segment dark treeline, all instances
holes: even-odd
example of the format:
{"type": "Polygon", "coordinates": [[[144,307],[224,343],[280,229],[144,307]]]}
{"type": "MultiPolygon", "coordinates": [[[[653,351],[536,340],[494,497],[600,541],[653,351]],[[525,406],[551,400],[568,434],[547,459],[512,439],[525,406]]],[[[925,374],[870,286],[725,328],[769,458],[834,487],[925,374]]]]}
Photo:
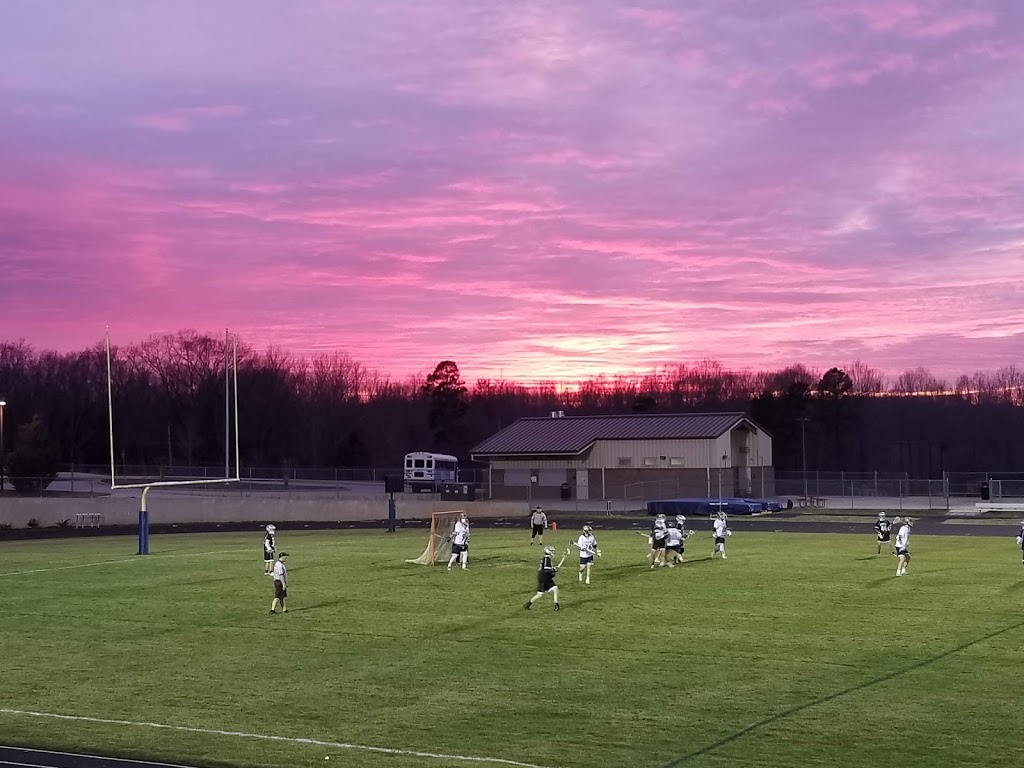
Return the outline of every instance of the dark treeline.
{"type": "MultiPolygon", "coordinates": [[[[454,453],[467,462],[470,447],[518,418],[562,409],[572,415],[736,410],[748,412],[775,436],[775,467],[785,470],[801,469],[801,427],[806,430],[807,468],[825,470],[907,472],[913,477],[939,477],[943,471],[1024,470],[1024,374],[1013,367],[942,382],[923,369],[909,370],[891,382],[861,362],[819,373],[800,365],[764,372],[730,371],[713,362],[676,366],[648,376],[589,380],[567,390],[552,385],[526,386],[507,381],[479,380],[467,386],[453,361],[443,361],[428,375],[397,380],[367,369],[343,353],[298,360],[278,348],[261,351],[239,345],[239,386],[242,464],[251,467],[397,467],[406,451],[427,450],[454,453]]],[[[224,465],[224,340],[189,330],[114,349],[112,368],[117,461],[132,465],[224,465]]],[[[0,398],[6,399],[7,452],[15,451],[31,425],[44,428],[63,465],[103,464],[109,461],[105,348],[101,346],[65,354],[37,350],[22,342],[0,342],[0,398]]]]}

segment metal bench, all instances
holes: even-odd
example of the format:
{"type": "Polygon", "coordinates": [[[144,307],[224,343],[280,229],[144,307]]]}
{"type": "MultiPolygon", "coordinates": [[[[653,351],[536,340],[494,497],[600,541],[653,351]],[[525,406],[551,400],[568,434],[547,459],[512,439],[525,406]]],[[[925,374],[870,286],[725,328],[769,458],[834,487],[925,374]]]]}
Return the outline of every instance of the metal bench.
{"type": "Polygon", "coordinates": [[[75,516],[75,528],[86,528],[101,527],[103,517],[101,513],[77,513],[75,516]]]}
{"type": "Polygon", "coordinates": [[[975,504],[976,508],[981,512],[1024,512],[1024,502],[980,502],[975,504]]]}

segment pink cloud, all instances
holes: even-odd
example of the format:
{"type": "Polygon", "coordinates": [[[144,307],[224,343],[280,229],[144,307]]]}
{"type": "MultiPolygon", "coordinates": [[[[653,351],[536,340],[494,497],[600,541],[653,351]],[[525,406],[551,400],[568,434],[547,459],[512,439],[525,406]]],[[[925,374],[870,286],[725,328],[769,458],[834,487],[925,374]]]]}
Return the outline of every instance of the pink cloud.
{"type": "Polygon", "coordinates": [[[214,106],[182,108],[164,112],[143,115],[132,118],[132,123],[139,126],[165,132],[184,132],[189,130],[198,122],[206,120],[219,120],[243,117],[247,112],[246,108],[235,105],[216,105],[214,106]]]}

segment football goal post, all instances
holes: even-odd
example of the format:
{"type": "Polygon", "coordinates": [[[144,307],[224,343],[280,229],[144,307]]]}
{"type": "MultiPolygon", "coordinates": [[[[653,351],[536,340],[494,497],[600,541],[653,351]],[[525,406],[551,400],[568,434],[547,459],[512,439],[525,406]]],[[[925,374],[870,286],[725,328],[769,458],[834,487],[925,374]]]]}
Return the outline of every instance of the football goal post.
{"type": "Polygon", "coordinates": [[[423,565],[433,565],[439,562],[446,562],[451,553],[451,535],[455,525],[462,513],[460,510],[431,513],[430,535],[423,554],[417,558],[408,560],[405,562],[423,565]]]}

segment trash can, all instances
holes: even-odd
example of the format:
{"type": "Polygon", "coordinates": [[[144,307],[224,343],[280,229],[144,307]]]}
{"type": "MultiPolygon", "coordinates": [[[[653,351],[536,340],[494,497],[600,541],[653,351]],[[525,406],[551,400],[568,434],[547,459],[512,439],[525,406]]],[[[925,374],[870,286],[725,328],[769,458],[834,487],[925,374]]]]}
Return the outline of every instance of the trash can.
{"type": "Polygon", "coordinates": [[[991,498],[990,483],[986,481],[981,483],[980,488],[980,495],[982,501],[989,501],[991,498]]]}
{"type": "Polygon", "coordinates": [[[571,499],[571,488],[569,483],[561,483],[561,499],[566,500],[571,499]]]}

